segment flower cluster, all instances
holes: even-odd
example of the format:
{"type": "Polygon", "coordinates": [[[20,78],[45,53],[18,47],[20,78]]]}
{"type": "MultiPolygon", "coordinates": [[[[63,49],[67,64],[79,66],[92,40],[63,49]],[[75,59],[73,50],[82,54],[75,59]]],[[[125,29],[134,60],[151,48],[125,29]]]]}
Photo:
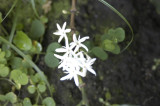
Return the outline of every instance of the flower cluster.
{"type": "Polygon", "coordinates": [[[57,48],[55,51],[60,54],[61,53],[63,53],[63,55],[54,54],[54,56],[61,60],[59,65],[58,68],[62,68],[63,72],[67,74],[67,75],[61,78],[60,80],[66,80],[74,78],[74,79],[76,86],[79,86],[79,82],[78,77],[79,76],[85,77],[86,75],[87,70],[95,75],[96,75],[95,71],[92,68],[92,64],[95,62],[96,58],[94,58],[92,59],[85,51],[89,52],[88,51],[88,48],[83,44],[82,43],[86,40],[90,38],[88,36],[81,38],[80,39],[80,34],[78,38],[77,39],[76,34],[73,34],[73,42],[69,43],[67,35],[71,30],[72,29],[65,29],[66,25],[66,21],[61,28],[58,23],[57,25],[58,31],[52,34],[54,34],[60,36],[58,40],[59,44],[61,42],[64,37],[65,41],[65,46],[60,47],[62,48],[57,48]],[[84,52],[83,50],[84,48],[84,52]]]}

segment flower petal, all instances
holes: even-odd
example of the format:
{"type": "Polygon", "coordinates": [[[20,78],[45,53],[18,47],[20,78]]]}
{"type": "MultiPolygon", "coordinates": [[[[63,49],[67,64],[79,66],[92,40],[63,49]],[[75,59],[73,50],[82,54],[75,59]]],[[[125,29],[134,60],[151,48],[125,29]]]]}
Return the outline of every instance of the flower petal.
{"type": "Polygon", "coordinates": [[[89,71],[96,76],[96,72],[91,68],[87,68],[88,72],[89,71]]]}
{"type": "Polygon", "coordinates": [[[66,29],[65,32],[68,33],[72,30],[70,29],[66,29]]]}
{"type": "Polygon", "coordinates": [[[60,43],[64,36],[62,34],[58,40],[58,43],[60,43]]]}
{"type": "Polygon", "coordinates": [[[73,34],[73,40],[76,44],[77,41],[76,34],[73,34]]]}
{"type": "Polygon", "coordinates": [[[66,22],[64,22],[62,29],[63,30],[65,30],[66,24],[66,22]]]}
{"type": "Polygon", "coordinates": [[[61,53],[62,51],[62,53],[68,51],[64,48],[59,48],[54,51],[59,52],[61,53]]]}
{"type": "Polygon", "coordinates": [[[80,44],[81,48],[82,46],[88,53],[88,49],[84,44],[80,44]]]}
{"type": "Polygon", "coordinates": [[[57,22],[57,26],[58,30],[61,30],[61,28],[59,24],[57,22]]]}
{"type": "Polygon", "coordinates": [[[80,42],[83,42],[87,39],[89,39],[89,36],[87,36],[82,38],[78,41],[80,42]]]}
{"type": "Polygon", "coordinates": [[[62,34],[58,31],[53,33],[55,35],[60,35],[62,34]]]}
{"type": "Polygon", "coordinates": [[[65,76],[60,79],[61,81],[70,79],[70,80],[74,77],[70,74],[69,74],[65,76]]]}
{"type": "Polygon", "coordinates": [[[74,78],[74,79],[76,86],[80,86],[79,85],[78,77],[75,73],[74,78]]]}

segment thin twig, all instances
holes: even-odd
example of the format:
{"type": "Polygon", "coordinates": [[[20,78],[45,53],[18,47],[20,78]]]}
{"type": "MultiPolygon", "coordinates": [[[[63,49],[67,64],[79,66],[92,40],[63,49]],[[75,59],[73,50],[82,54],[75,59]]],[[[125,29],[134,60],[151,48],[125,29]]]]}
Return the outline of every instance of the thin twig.
{"type": "Polygon", "coordinates": [[[72,6],[70,12],[71,10],[71,15],[70,24],[72,36],[74,34],[76,29],[75,26],[75,14],[77,10],[76,9],[76,0],[72,0],[72,6]]]}

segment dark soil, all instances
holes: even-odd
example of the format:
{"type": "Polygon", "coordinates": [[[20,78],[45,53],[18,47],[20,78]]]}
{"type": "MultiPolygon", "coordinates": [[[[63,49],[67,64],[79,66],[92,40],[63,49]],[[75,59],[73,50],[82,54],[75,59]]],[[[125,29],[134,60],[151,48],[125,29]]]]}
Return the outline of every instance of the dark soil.
{"type": "MultiPolygon", "coordinates": [[[[114,55],[110,54],[110,58],[105,61],[97,60],[93,67],[97,73],[96,78],[94,75],[88,74],[86,78],[83,79],[86,85],[84,86],[88,97],[89,102],[91,106],[102,106],[102,103],[98,102],[100,97],[105,100],[105,94],[108,90],[111,94],[112,98],[109,102],[112,104],[130,104],[146,106],[160,106],[160,68],[158,68],[153,72],[152,67],[155,58],[160,58],[160,15],[156,14],[155,7],[147,0],[106,0],[123,14],[130,22],[134,30],[135,35],[134,40],[131,45],[126,51],[119,55],[114,55]]],[[[79,12],[80,12],[76,18],[76,24],[78,32],[83,32],[83,28],[87,29],[86,33],[91,36],[94,36],[95,33],[100,33],[100,26],[107,27],[111,27],[113,23],[118,27],[119,26],[125,28],[126,32],[127,40],[131,39],[129,30],[124,22],[112,11],[99,2],[92,0],[88,0],[88,3],[85,5],[81,5],[79,12]],[[96,27],[96,30],[90,29],[90,23],[96,27]],[[84,18],[83,13],[87,14],[91,18],[84,18]]],[[[46,71],[47,75],[48,73],[50,83],[54,85],[56,91],[54,94],[54,98],[58,106],[74,106],[81,101],[81,93],[75,85],[73,80],[69,81],[64,81],[62,82],[59,80],[63,75],[60,70],[54,70],[47,67],[39,67],[46,71]]],[[[43,44],[46,47],[51,41],[52,43],[51,36],[54,29],[55,23],[49,23],[48,25],[50,26],[47,30],[43,44]]]]}

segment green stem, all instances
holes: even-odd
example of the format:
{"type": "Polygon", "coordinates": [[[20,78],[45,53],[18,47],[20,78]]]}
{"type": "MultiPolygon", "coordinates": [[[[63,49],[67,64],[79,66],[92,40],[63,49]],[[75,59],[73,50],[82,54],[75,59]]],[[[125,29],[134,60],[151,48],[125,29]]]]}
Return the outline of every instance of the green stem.
{"type": "MultiPolygon", "coordinates": [[[[80,87],[79,88],[82,94],[82,100],[79,105],[81,106],[82,105],[89,106],[89,104],[87,96],[85,91],[84,86],[80,87]]],[[[84,84],[81,77],[79,77],[79,81],[80,85],[83,85],[84,84]]]]}
{"type": "Polygon", "coordinates": [[[103,0],[97,0],[99,1],[104,4],[104,5],[108,7],[113,11],[119,16],[123,19],[123,20],[128,26],[132,34],[131,40],[129,42],[126,47],[122,50],[121,49],[121,53],[127,49],[130,45],[132,42],[134,37],[134,33],[132,28],[130,24],[126,18],[117,10],[112,6],[110,4],[103,0]]]}
{"type": "Polygon", "coordinates": [[[35,6],[35,1],[33,0],[31,0],[31,4],[34,12],[37,18],[40,19],[40,18],[35,6]]]}
{"type": "Polygon", "coordinates": [[[3,22],[13,9],[16,5],[18,1],[19,0],[15,0],[12,6],[9,11],[8,11],[6,15],[3,19],[2,22],[3,22]]]}
{"type": "Polygon", "coordinates": [[[9,36],[9,35],[5,28],[4,28],[2,24],[0,24],[0,26],[5,35],[9,36]]]}
{"type": "Polygon", "coordinates": [[[5,80],[9,82],[15,86],[16,86],[16,84],[10,80],[5,78],[0,78],[0,80],[5,80]]]}
{"type": "Polygon", "coordinates": [[[1,36],[0,35],[0,40],[5,43],[7,44],[21,56],[35,69],[40,75],[47,85],[50,93],[52,97],[52,95],[51,88],[49,83],[46,78],[42,72],[33,61],[28,58],[25,54],[12,44],[5,39],[1,36]]]}
{"type": "Polygon", "coordinates": [[[14,35],[17,23],[17,17],[16,15],[13,21],[13,24],[9,38],[9,42],[12,43],[12,42],[14,35]]]}

